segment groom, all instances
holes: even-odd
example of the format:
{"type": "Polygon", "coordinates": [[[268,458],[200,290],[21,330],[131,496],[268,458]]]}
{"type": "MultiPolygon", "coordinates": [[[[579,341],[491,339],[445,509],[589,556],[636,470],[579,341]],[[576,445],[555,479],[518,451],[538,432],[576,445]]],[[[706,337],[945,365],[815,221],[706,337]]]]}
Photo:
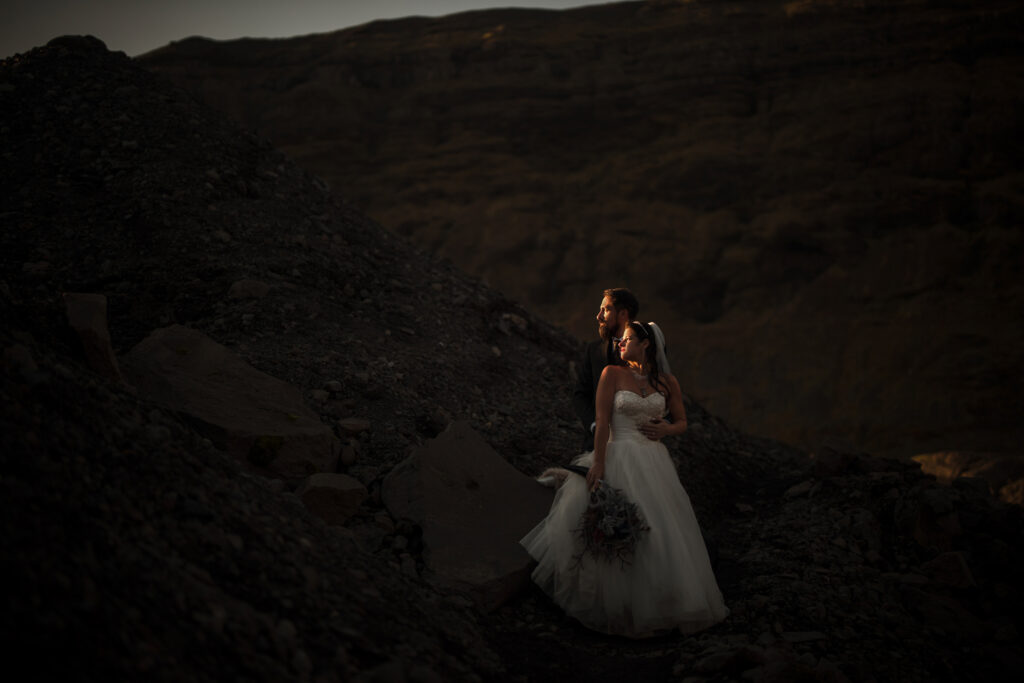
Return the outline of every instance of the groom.
{"type": "Polygon", "coordinates": [[[580,364],[577,369],[577,380],[573,395],[573,407],[585,430],[584,450],[593,450],[593,439],[595,427],[595,400],[597,386],[603,370],[608,365],[623,365],[619,353],[618,341],[622,337],[627,323],[636,319],[639,309],[639,303],[631,291],[625,288],[613,288],[604,290],[603,296],[597,316],[600,338],[587,344],[580,364]]]}

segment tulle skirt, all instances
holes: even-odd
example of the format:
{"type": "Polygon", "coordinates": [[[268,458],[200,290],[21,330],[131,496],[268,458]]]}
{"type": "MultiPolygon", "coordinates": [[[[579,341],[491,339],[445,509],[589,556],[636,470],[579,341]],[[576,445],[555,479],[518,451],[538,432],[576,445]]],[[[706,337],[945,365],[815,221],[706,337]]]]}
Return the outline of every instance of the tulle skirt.
{"type": "MultiPolygon", "coordinates": [[[[572,473],[556,493],[548,516],[519,541],[538,563],[531,578],[569,615],[595,631],[637,638],[651,636],[674,628],[684,633],[699,631],[724,619],[729,613],[717,584],[692,506],[664,445],[644,438],[608,442],[604,480],[611,486],[622,490],[641,510],[650,529],[637,543],[631,561],[627,563],[580,554],[582,544],[576,532],[590,497],[584,477],[572,473]]],[[[573,462],[588,467],[592,464],[592,453],[585,453],[573,462]]]]}

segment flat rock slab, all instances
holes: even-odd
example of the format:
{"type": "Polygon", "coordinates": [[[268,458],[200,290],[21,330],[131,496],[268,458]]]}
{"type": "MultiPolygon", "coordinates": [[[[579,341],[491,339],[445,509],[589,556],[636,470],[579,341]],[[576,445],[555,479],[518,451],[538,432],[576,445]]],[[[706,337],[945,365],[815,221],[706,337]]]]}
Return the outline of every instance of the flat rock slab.
{"type": "Polygon", "coordinates": [[[392,470],[383,482],[382,497],[391,515],[396,519],[407,518],[422,526],[425,564],[439,578],[467,587],[484,609],[493,609],[501,604],[528,582],[533,560],[517,541],[546,516],[554,493],[521,473],[503,459],[465,421],[456,421],[436,438],[428,442],[392,470]]]}
{"type": "Polygon", "coordinates": [[[224,347],[198,331],[179,325],[156,330],[121,359],[123,373],[138,389],[139,393],[184,415],[212,442],[262,472],[285,477],[303,477],[320,472],[336,471],[339,444],[331,429],[306,407],[299,389],[254,368],[224,347]]]}

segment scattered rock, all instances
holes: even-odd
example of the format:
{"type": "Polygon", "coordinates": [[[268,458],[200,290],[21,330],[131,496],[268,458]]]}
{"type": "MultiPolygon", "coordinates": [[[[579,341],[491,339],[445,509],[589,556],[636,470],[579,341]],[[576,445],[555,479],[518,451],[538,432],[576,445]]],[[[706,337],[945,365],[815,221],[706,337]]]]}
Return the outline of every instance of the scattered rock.
{"type": "Polygon", "coordinates": [[[25,262],[22,267],[22,272],[28,275],[45,275],[51,270],[51,263],[44,261],[38,262],[25,262]]]}
{"type": "Polygon", "coordinates": [[[985,629],[983,624],[961,603],[953,597],[927,592],[923,589],[911,588],[906,591],[910,601],[909,607],[923,617],[925,630],[933,634],[959,637],[961,643],[977,642],[985,638],[985,629]]]}
{"type": "Polygon", "coordinates": [[[68,324],[76,333],[80,341],[87,364],[100,375],[112,381],[124,382],[111,344],[111,340],[107,325],[107,298],[99,294],[73,293],[63,294],[68,324]]]}
{"type": "Polygon", "coordinates": [[[1024,478],[1005,485],[999,491],[999,498],[1005,502],[1019,506],[1024,508],[1024,478]]]}
{"type": "Polygon", "coordinates": [[[370,431],[371,427],[370,421],[362,418],[344,418],[337,421],[338,426],[342,433],[351,436],[357,436],[365,432],[370,431]]]}
{"type": "Polygon", "coordinates": [[[846,471],[849,467],[856,459],[856,455],[848,452],[842,451],[827,447],[821,447],[809,456],[813,464],[813,472],[815,477],[820,478],[839,475],[846,471]]]}
{"type": "Polygon", "coordinates": [[[826,635],[818,631],[803,631],[799,632],[783,632],[781,635],[783,640],[795,644],[827,639],[826,635]]]}
{"type": "Polygon", "coordinates": [[[357,449],[351,442],[342,446],[340,457],[340,461],[343,466],[348,467],[352,465],[356,462],[358,455],[357,449]]]}
{"type": "Polygon", "coordinates": [[[921,565],[921,569],[937,584],[959,588],[967,588],[975,585],[974,579],[962,553],[957,551],[940,553],[933,559],[921,565]]]}
{"type": "Polygon", "coordinates": [[[734,652],[719,652],[711,654],[699,660],[694,667],[697,672],[704,673],[714,673],[724,670],[735,658],[734,652]]]}
{"type": "Polygon", "coordinates": [[[17,370],[26,380],[38,371],[38,367],[30,349],[22,344],[15,344],[4,349],[4,363],[6,367],[17,370]]]}
{"type": "Polygon", "coordinates": [[[307,478],[300,487],[297,494],[309,510],[329,524],[342,526],[356,511],[367,495],[367,490],[361,482],[345,474],[331,473],[318,473],[307,478]]]}
{"type": "Polygon", "coordinates": [[[248,279],[245,279],[234,282],[231,286],[228,293],[228,297],[232,299],[259,299],[265,297],[269,292],[271,288],[269,284],[258,280],[248,279]]]}
{"type": "Polygon", "coordinates": [[[187,416],[214,444],[261,470],[288,477],[307,476],[314,473],[335,471],[339,445],[330,428],[322,423],[305,405],[300,390],[253,368],[223,347],[196,330],[177,325],[155,331],[123,358],[126,377],[137,386],[141,394],[187,416]]]}
{"type": "Polygon", "coordinates": [[[793,498],[807,494],[811,491],[814,485],[814,480],[806,480],[787,489],[784,494],[784,498],[793,498]]]}
{"type": "Polygon", "coordinates": [[[499,329],[508,336],[514,331],[520,334],[526,334],[528,327],[528,323],[526,319],[519,315],[507,312],[501,315],[498,324],[499,329]]]}

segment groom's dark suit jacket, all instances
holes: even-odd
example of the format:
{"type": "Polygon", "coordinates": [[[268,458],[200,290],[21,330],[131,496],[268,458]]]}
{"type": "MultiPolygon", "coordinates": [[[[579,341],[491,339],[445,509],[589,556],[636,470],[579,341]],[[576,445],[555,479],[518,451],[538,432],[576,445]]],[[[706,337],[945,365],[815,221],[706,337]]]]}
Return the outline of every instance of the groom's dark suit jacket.
{"type": "Polygon", "coordinates": [[[587,451],[592,448],[592,437],[591,426],[595,419],[595,404],[596,390],[603,370],[609,364],[621,364],[618,347],[610,341],[596,340],[586,344],[581,362],[577,368],[577,379],[573,395],[573,407],[581,422],[587,438],[590,442],[587,451]]]}

